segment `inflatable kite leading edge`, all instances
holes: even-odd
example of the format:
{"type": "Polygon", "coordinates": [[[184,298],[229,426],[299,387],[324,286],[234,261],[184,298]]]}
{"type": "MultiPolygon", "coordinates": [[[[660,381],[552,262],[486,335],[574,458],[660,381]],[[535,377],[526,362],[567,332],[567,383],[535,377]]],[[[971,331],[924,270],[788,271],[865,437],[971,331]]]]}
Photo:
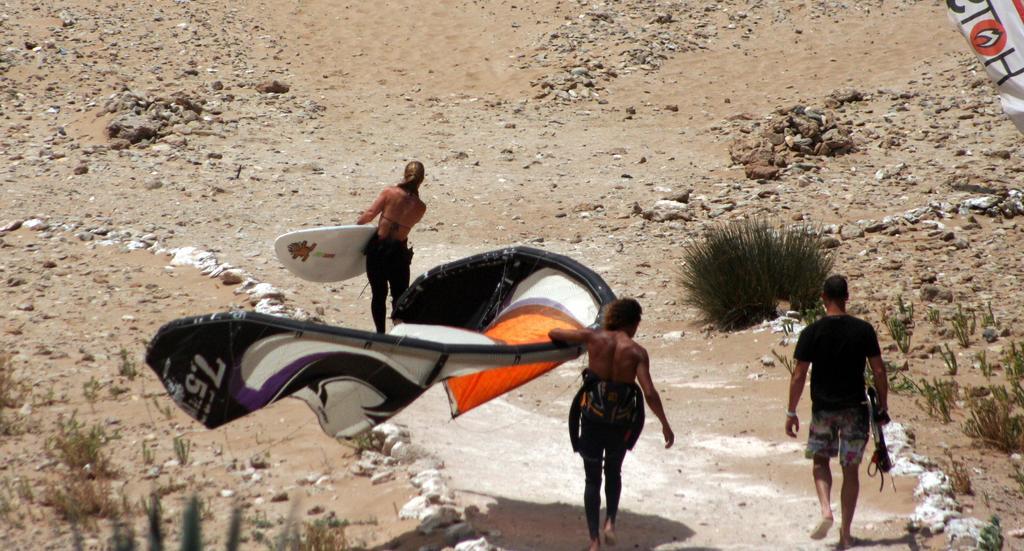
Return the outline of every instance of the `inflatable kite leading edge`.
{"type": "Polygon", "coordinates": [[[946,0],[948,14],[952,22],[963,35],[985,68],[988,75],[997,87],[1003,109],[1019,130],[1024,132],[1024,66],[1024,0],[946,0]]]}
{"type": "Polygon", "coordinates": [[[476,255],[432,269],[413,282],[397,303],[393,316],[403,322],[384,334],[304,322],[249,312],[230,312],[178,319],[163,326],[150,343],[146,359],[178,406],[209,428],[218,427],[288,396],[303,399],[315,412],[324,431],[336,437],[351,437],[394,416],[438,381],[445,383],[454,417],[535,378],[584,352],[581,347],[552,343],[547,336],[549,329],[596,326],[603,306],[616,298],[600,276],[567,257],[531,248],[515,247],[476,255]]]}

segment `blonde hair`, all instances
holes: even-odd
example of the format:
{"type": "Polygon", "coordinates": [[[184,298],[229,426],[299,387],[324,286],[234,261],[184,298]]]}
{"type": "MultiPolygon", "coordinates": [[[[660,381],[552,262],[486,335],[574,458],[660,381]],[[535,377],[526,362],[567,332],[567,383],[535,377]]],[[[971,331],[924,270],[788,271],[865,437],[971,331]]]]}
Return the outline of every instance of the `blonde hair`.
{"type": "Polygon", "coordinates": [[[397,185],[407,192],[418,195],[418,189],[425,176],[425,169],[423,164],[418,161],[411,161],[405,166],[403,180],[397,185]]]}

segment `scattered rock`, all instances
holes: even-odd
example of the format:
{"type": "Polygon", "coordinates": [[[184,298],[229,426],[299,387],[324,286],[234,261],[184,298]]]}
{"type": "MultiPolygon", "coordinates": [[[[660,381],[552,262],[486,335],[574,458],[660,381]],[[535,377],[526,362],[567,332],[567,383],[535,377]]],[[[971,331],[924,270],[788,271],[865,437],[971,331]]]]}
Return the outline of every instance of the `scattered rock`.
{"type": "Polygon", "coordinates": [[[669,200],[658,200],[651,208],[642,212],[642,218],[657,222],[662,222],[676,220],[692,221],[693,217],[690,211],[688,204],[669,200]]]}
{"type": "Polygon", "coordinates": [[[282,94],[290,91],[290,86],[277,80],[269,80],[257,84],[256,89],[259,93],[266,94],[282,94]]]}
{"type": "Polygon", "coordinates": [[[927,302],[942,302],[951,303],[954,297],[952,291],[932,284],[926,284],[921,287],[920,294],[921,300],[927,302]]]}

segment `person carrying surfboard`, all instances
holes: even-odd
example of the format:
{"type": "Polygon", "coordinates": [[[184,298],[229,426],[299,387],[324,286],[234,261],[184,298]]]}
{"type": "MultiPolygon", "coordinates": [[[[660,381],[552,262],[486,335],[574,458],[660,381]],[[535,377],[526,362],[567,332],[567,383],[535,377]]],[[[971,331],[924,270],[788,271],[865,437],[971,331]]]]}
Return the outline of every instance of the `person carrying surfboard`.
{"type": "Polygon", "coordinates": [[[627,450],[632,448],[643,426],[643,399],[660,420],[666,449],[673,445],[674,435],[650,375],[648,352],[633,340],[641,320],[642,308],[635,299],[625,298],[610,303],[605,312],[602,330],[583,330],[553,329],[548,333],[551,340],[577,344],[587,344],[588,367],[584,372],[584,384],[577,395],[570,413],[570,436],[575,450],[583,457],[585,474],[584,502],[590,540],[590,551],[596,551],[601,547],[599,530],[602,468],[605,476],[606,520],[604,527],[605,542],[615,544],[615,522],[621,490],[621,466],[627,450]]]}
{"type": "Polygon", "coordinates": [[[397,300],[408,288],[410,277],[410,266],[413,255],[412,249],[408,245],[408,237],[412,227],[422,219],[426,211],[426,206],[419,196],[418,191],[425,175],[424,165],[416,160],[406,164],[403,181],[382,191],[368,209],[357,218],[357,225],[369,224],[380,214],[377,230],[366,247],[366,271],[371,289],[371,312],[377,333],[384,333],[386,320],[386,300],[390,288],[393,309],[397,300]]]}
{"type": "Polygon", "coordinates": [[[821,297],[827,314],[808,326],[800,334],[794,354],[796,365],[791,377],[785,431],[788,436],[795,438],[799,429],[799,420],[796,410],[805,384],[807,372],[811,368],[811,388],[812,414],[805,456],[813,460],[812,473],[821,510],[821,520],[812,528],[811,539],[824,539],[834,522],[830,498],[832,479],[830,458],[838,456],[843,475],[841,494],[842,522],[838,547],[844,549],[853,545],[851,527],[859,491],[859,467],[869,435],[869,415],[865,394],[864,364],[866,359],[872,372],[879,410],[874,414],[880,425],[889,422],[887,411],[887,377],[875,330],[871,324],[846,313],[846,303],[849,296],[846,278],[834,274],[825,280],[821,297]]]}

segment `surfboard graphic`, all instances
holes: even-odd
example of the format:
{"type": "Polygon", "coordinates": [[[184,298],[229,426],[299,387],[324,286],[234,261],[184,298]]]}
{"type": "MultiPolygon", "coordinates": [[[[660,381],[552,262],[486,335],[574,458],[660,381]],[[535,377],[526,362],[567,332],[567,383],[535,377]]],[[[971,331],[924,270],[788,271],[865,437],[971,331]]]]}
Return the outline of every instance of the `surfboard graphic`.
{"type": "Polygon", "coordinates": [[[552,343],[546,335],[551,328],[577,328],[598,325],[602,307],[615,297],[598,274],[564,256],[528,248],[511,248],[478,255],[435,268],[415,280],[396,306],[395,316],[405,321],[386,334],[308,323],[249,312],[220,313],[174,320],[160,329],[149,345],[146,362],[158,374],[169,394],[183,410],[209,428],[218,427],[289,396],[304,400],[316,414],[324,431],[336,437],[351,437],[395,415],[438,381],[446,384],[453,416],[460,415],[553,369],[583,352],[583,347],[552,343]]]}
{"type": "Polygon", "coordinates": [[[317,282],[332,282],[341,281],[355,277],[365,272],[365,257],[363,250],[377,229],[371,225],[346,225],[306,229],[288,233],[278,237],[274,244],[275,255],[284,266],[295,275],[305,280],[317,282]]]}

